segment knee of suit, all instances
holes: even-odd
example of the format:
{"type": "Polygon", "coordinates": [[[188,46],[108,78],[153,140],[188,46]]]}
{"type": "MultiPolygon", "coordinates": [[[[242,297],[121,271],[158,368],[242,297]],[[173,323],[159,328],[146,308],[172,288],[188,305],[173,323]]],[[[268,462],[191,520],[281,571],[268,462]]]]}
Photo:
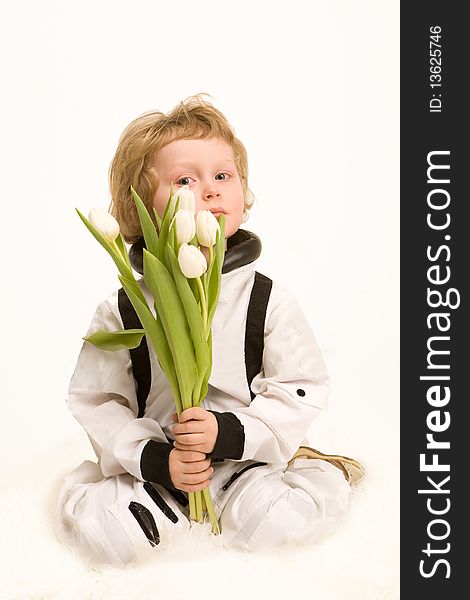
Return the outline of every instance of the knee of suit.
{"type": "Polygon", "coordinates": [[[121,475],[96,482],[83,484],[79,482],[65,491],[58,505],[58,515],[60,523],[58,530],[59,536],[68,546],[74,547],[83,558],[92,563],[110,563],[116,566],[121,566],[144,559],[163,541],[167,541],[178,531],[189,530],[189,521],[182,506],[163,488],[136,480],[131,475],[121,475]]]}
{"type": "Polygon", "coordinates": [[[91,516],[90,518],[81,520],[77,527],[76,543],[75,546],[83,559],[93,565],[98,564],[110,564],[116,567],[123,567],[136,561],[137,557],[136,547],[131,542],[119,524],[109,522],[103,523],[91,516]]]}
{"type": "Polygon", "coordinates": [[[275,499],[260,506],[256,509],[232,538],[230,545],[252,551],[256,551],[270,548],[309,543],[316,543],[337,529],[347,511],[349,495],[349,485],[342,495],[329,497],[312,497],[306,490],[299,488],[290,488],[286,490],[275,499]]]}
{"type": "Polygon", "coordinates": [[[337,529],[347,512],[350,494],[350,486],[338,470],[339,477],[334,472],[321,479],[322,485],[317,487],[303,477],[293,477],[284,481],[283,490],[270,498],[266,497],[260,504],[253,503],[254,510],[247,511],[245,507],[239,506],[237,516],[244,515],[236,524],[232,519],[232,510],[224,515],[225,530],[223,525],[221,530],[230,536],[230,545],[253,551],[274,547],[317,542],[337,529]]]}
{"type": "Polygon", "coordinates": [[[100,564],[111,564],[117,567],[121,567],[136,561],[151,547],[149,540],[136,519],[129,509],[129,494],[117,498],[114,492],[115,482],[105,480],[96,484],[75,486],[77,489],[72,488],[70,495],[57,516],[60,522],[57,531],[60,539],[82,558],[87,563],[91,565],[100,564]]]}
{"type": "Polygon", "coordinates": [[[299,496],[304,496],[301,491],[305,492],[314,501],[320,518],[334,517],[339,519],[348,510],[351,493],[351,487],[340,470],[327,462],[307,459],[297,459],[294,466],[284,472],[283,481],[293,489],[298,490],[299,496]]]}
{"type": "MultiPolygon", "coordinates": [[[[69,547],[73,553],[79,556],[83,561],[91,566],[106,564],[110,564],[116,567],[122,567],[133,562],[137,559],[136,545],[131,540],[122,525],[109,511],[105,505],[101,506],[95,502],[90,503],[84,498],[74,506],[72,512],[67,502],[58,518],[60,522],[56,530],[61,541],[69,547]]],[[[143,538],[140,542],[143,546],[145,542],[143,538]]]]}

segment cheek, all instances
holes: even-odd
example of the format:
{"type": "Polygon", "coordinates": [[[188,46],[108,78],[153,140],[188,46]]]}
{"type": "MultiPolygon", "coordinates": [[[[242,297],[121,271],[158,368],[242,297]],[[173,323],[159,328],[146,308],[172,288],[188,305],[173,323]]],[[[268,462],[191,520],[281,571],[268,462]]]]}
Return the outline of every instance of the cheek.
{"type": "Polygon", "coordinates": [[[231,211],[233,214],[242,215],[244,208],[244,198],[242,186],[240,181],[238,180],[236,184],[232,190],[231,199],[231,211]]]}
{"type": "Polygon", "coordinates": [[[230,215],[227,220],[226,225],[226,238],[234,234],[243,222],[244,202],[243,194],[242,196],[237,198],[233,203],[230,211],[230,215]]]}
{"type": "Polygon", "coordinates": [[[244,200],[243,193],[241,192],[236,201],[234,204],[234,213],[241,218],[243,214],[245,205],[244,200]]]}
{"type": "Polygon", "coordinates": [[[160,186],[156,193],[154,197],[153,204],[158,214],[162,217],[165,210],[166,206],[169,196],[169,189],[167,193],[167,191],[160,186]]]}

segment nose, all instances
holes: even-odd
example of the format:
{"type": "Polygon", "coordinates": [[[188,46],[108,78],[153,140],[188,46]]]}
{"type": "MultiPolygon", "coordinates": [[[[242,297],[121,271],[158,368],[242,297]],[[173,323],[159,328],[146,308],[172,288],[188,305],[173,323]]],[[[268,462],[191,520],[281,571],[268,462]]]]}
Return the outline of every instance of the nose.
{"type": "Polygon", "coordinates": [[[216,198],[220,198],[221,194],[220,195],[220,190],[217,184],[213,179],[204,184],[202,191],[202,199],[205,201],[210,201],[216,198]]]}

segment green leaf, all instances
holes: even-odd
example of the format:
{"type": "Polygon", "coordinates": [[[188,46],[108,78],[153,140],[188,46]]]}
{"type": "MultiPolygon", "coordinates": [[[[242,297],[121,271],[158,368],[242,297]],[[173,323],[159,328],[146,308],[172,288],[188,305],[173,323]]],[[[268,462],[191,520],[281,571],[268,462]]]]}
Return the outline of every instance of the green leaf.
{"type": "Polygon", "coordinates": [[[156,210],[154,206],[153,209],[153,210],[155,218],[158,228],[158,232],[162,231],[161,230],[162,223],[162,219],[156,210]]]}
{"type": "Polygon", "coordinates": [[[150,311],[147,302],[146,298],[145,298],[141,289],[138,283],[133,276],[131,277],[118,276],[121,283],[124,278],[128,289],[129,288],[145,307],[150,313],[150,311]]]}
{"type": "Polygon", "coordinates": [[[175,254],[178,252],[178,245],[176,237],[176,232],[174,224],[170,229],[168,233],[167,243],[167,247],[165,251],[165,265],[171,273],[171,266],[169,262],[167,254],[167,249],[169,245],[175,254]]]}
{"type": "Polygon", "coordinates": [[[132,268],[128,254],[127,248],[126,248],[121,232],[116,239],[116,244],[121,254],[124,258],[129,268],[132,269],[132,268]]]}
{"type": "Polygon", "coordinates": [[[143,304],[147,305],[145,298],[134,276],[127,251],[125,249],[121,234],[118,237],[115,244],[112,244],[100,234],[98,230],[87,220],[77,208],[76,211],[83,222],[95,238],[105,249],[112,257],[122,277],[126,280],[128,284],[143,304]]]}
{"type": "Polygon", "coordinates": [[[175,213],[175,206],[174,199],[173,190],[171,187],[170,197],[167,203],[161,224],[156,257],[165,265],[165,253],[168,235],[171,222],[175,213]]]}
{"type": "Polygon", "coordinates": [[[156,257],[157,251],[158,237],[155,226],[142,200],[131,185],[131,193],[137,208],[139,218],[147,250],[156,257]]]}
{"type": "Polygon", "coordinates": [[[207,369],[211,370],[211,364],[209,361],[209,352],[205,334],[205,329],[203,319],[199,307],[190,287],[188,280],[182,273],[177,259],[173,250],[169,244],[167,244],[167,256],[172,270],[173,278],[183,306],[191,334],[194,347],[198,374],[197,381],[195,387],[196,395],[198,396],[203,379],[207,369]]]}
{"type": "Polygon", "coordinates": [[[224,219],[223,214],[219,220],[219,230],[217,234],[217,239],[215,247],[215,252],[214,263],[210,273],[210,277],[207,285],[208,299],[208,328],[210,328],[217,304],[220,291],[221,279],[222,270],[225,252],[224,219]]]}
{"type": "Polygon", "coordinates": [[[95,238],[105,249],[111,256],[122,275],[129,278],[133,278],[132,271],[130,267],[118,250],[117,246],[111,243],[99,233],[99,232],[80,211],[76,207],[76,211],[85,225],[95,238]]]}
{"type": "MultiPolygon", "coordinates": [[[[208,268],[205,274],[204,274],[206,282],[205,283],[205,288],[207,292],[207,287],[208,283],[210,280],[212,271],[215,263],[216,255],[214,252],[214,249],[212,249],[212,258],[209,262],[208,268]]],[[[211,255],[210,250],[209,248],[209,255],[211,255]]]]}
{"type": "Polygon", "coordinates": [[[204,399],[208,392],[208,382],[211,374],[212,366],[212,331],[210,330],[209,336],[207,341],[207,345],[209,354],[209,366],[205,373],[202,381],[201,388],[199,394],[199,403],[204,399]]]}
{"type": "Polygon", "coordinates": [[[120,276],[119,278],[145,330],[145,334],[156,352],[161,366],[169,382],[173,395],[177,409],[178,415],[182,410],[181,395],[180,388],[170,348],[160,319],[154,317],[147,305],[140,300],[129,285],[129,281],[120,276]]]}
{"type": "Polygon", "coordinates": [[[199,291],[195,277],[188,280],[188,282],[189,284],[193,294],[198,303],[199,301],[200,303],[199,292],[199,291]]]}
{"type": "Polygon", "coordinates": [[[181,393],[183,409],[190,407],[192,394],[197,375],[197,368],[195,359],[194,348],[184,310],[176,285],[170,274],[162,262],[144,249],[143,253],[144,275],[145,283],[155,299],[158,315],[161,320],[167,341],[172,354],[181,393]]]}
{"type": "Polygon", "coordinates": [[[83,337],[84,340],[103,350],[112,351],[118,351],[124,349],[132,349],[139,346],[145,333],[144,329],[128,329],[130,330],[112,331],[100,330],[87,337],[83,337]]]}

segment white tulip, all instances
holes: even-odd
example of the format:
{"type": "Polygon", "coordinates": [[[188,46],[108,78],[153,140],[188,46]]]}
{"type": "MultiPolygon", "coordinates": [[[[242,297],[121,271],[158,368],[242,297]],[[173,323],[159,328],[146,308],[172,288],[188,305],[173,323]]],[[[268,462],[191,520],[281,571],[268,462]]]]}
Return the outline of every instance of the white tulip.
{"type": "Polygon", "coordinates": [[[196,223],[196,233],[200,245],[207,247],[211,247],[215,245],[216,241],[217,231],[219,231],[219,225],[216,218],[211,211],[205,210],[200,210],[197,216],[196,223]]]}
{"type": "Polygon", "coordinates": [[[188,188],[190,187],[186,185],[181,187],[175,192],[174,196],[174,200],[175,204],[179,197],[179,202],[178,209],[185,210],[191,210],[195,214],[195,200],[194,193],[188,188]]]}
{"type": "Polygon", "coordinates": [[[196,225],[194,217],[194,213],[190,210],[178,210],[174,218],[176,230],[176,235],[178,244],[188,243],[192,240],[196,232],[196,225]]]}
{"type": "Polygon", "coordinates": [[[119,224],[112,215],[103,209],[92,209],[89,213],[89,221],[104,238],[111,243],[117,238],[120,232],[119,224]]]}
{"type": "Polygon", "coordinates": [[[178,258],[179,265],[183,274],[188,278],[193,278],[200,277],[207,269],[207,263],[206,259],[202,253],[197,247],[183,243],[179,249],[178,258]]]}

